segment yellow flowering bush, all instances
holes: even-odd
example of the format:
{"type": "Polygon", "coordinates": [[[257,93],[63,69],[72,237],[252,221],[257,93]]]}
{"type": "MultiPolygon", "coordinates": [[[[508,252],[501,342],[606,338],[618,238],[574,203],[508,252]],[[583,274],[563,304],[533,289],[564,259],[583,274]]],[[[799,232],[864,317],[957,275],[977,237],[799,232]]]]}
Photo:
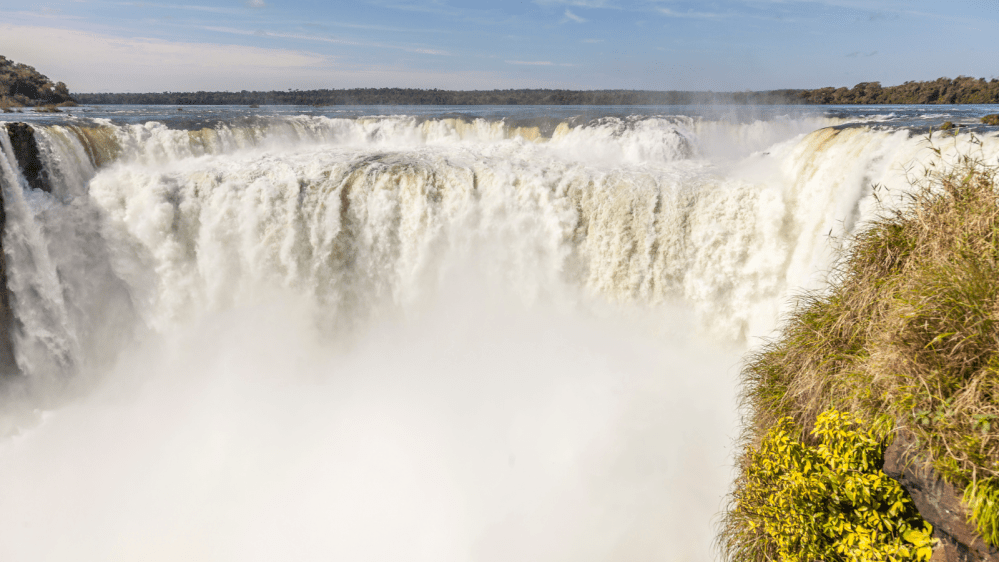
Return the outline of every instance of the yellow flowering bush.
{"type": "Polygon", "coordinates": [[[819,416],[811,433],[817,444],[811,447],[799,441],[791,418],[781,419],[767,435],[759,447],[749,452],[730,516],[741,520],[744,535],[740,544],[756,546],[742,553],[753,559],[776,559],[787,562],[838,561],[850,562],[903,561],[927,562],[932,552],[932,527],[920,517],[912,501],[898,483],[882,472],[884,444],[873,431],[862,431],[857,420],[849,413],[827,410],[819,416]]]}

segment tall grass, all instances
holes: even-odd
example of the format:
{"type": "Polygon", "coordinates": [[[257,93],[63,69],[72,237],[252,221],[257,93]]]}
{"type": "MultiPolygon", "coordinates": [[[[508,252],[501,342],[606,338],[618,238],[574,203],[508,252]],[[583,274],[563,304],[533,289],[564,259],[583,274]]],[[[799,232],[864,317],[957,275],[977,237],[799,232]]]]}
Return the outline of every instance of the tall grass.
{"type": "MultiPolygon", "coordinates": [[[[930,146],[940,159],[914,176],[908,202],[893,211],[883,207],[880,216],[846,245],[826,291],[801,296],[793,313],[785,319],[781,335],[749,358],[743,373],[743,403],[750,414],[742,436],[742,455],[733,499],[746,484],[750,457],[777,422],[788,415],[800,429],[799,440],[807,445],[814,439],[811,432],[820,413],[831,408],[851,413],[868,426],[912,431],[917,437],[920,450],[947,481],[967,489],[965,500],[982,535],[993,545],[999,544],[999,347],[999,198],[996,167],[971,154],[945,164],[940,149],[930,146]]],[[[749,545],[736,498],[721,526],[720,545],[730,559],[767,560],[774,549],[763,544],[749,545]]],[[[766,541],[766,537],[754,536],[753,541],[766,541]]]]}

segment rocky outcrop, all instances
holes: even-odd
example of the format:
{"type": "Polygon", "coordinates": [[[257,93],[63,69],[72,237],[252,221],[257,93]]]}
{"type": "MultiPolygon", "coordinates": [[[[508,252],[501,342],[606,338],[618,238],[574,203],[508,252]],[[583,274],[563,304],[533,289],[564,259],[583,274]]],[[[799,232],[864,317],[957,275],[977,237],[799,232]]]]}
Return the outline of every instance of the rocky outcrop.
{"type": "Polygon", "coordinates": [[[75,103],[64,83],[60,82],[54,84],[46,77],[30,66],[23,64],[16,63],[0,55],[0,109],[11,107],[24,106],[53,105],[74,105],[75,103]]]}
{"type": "Polygon", "coordinates": [[[940,540],[933,553],[932,562],[999,562],[999,550],[989,546],[977,533],[974,526],[968,522],[968,513],[962,502],[962,491],[939,478],[934,470],[917,451],[915,435],[904,431],[899,433],[885,452],[883,471],[900,483],[909,493],[923,518],[934,526],[934,538],[940,540]]]}

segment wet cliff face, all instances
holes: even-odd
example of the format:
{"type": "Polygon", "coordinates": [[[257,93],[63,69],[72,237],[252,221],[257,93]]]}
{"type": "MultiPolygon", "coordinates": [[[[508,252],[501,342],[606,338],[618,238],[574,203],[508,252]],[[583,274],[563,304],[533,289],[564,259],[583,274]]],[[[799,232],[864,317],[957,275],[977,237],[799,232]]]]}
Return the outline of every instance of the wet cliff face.
{"type": "MultiPolygon", "coordinates": [[[[0,376],[13,375],[19,372],[15,358],[12,332],[15,327],[15,320],[11,305],[8,284],[8,274],[2,234],[6,227],[5,201],[0,191],[0,376]]],[[[8,123],[3,131],[8,137],[21,174],[32,188],[50,192],[51,188],[41,158],[33,129],[26,123],[8,123]]]]}
{"type": "Polygon", "coordinates": [[[34,132],[30,125],[23,123],[9,123],[6,128],[17,161],[24,177],[32,188],[50,192],[50,184],[40,156],[34,132]]]}
{"type": "Polygon", "coordinates": [[[0,376],[13,374],[17,372],[17,367],[15,359],[11,330],[14,322],[7,285],[6,259],[3,250],[2,234],[6,225],[3,195],[0,191],[0,376]]]}

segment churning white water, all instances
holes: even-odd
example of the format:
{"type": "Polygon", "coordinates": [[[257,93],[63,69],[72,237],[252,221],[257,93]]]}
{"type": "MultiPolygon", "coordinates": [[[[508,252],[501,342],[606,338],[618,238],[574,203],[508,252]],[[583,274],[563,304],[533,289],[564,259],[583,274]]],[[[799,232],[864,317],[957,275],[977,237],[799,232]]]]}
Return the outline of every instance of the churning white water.
{"type": "MultiPolygon", "coordinates": [[[[544,129],[479,119],[283,117],[182,129],[159,123],[72,122],[34,126],[51,193],[29,188],[5,134],[0,169],[7,220],[4,237],[19,375],[9,386],[0,445],[0,558],[7,560],[327,560],[502,561],[711,560],[712,524],[729,484],[739,355],[773,329],[790,296],[821,283],[837,237],[854,231],[876,210],[872,183],[903,193],[906,170],[930,158],[924,142],[905,129],[823,128],[845,120],[809,116],[744,122],[683,117],[608,117],[544,129]]],[[[962,136],[943,141],[945,150],[996,153],[995,138],[962,136]]]]}

